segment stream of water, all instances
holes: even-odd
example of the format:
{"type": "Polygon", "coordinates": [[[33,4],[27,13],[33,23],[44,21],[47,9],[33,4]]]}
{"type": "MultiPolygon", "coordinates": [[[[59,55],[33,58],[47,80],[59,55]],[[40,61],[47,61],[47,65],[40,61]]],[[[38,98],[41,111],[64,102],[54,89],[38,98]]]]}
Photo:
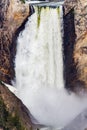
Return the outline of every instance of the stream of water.
{"type": "Polygon", "coordinates": [[[49,130],[56,128],[61,128],[65,126],[71,122],[78,114],[84,110],[87,106],[86,100],[82,98],[80,98],[73,93],[69,93],[65,90],[64,86],[65,86],[64,82],[63,73],[63,45],[62,38],[63,30],[62,32],[63,22],[63,17],[62,6],[56,7],[58,8],[44,7],[36,7],[35,5],[35,13],[29,17],[28,21],[26,24],[25,28],[20,34],[18,38],[17,48],[17,52],[15,62],[16,82],[15,84],[19,93],[18,92],[18,96],[28,108],[36,120],[32,121],[35,122],[33,123],[40,124],[50,127],[50,129],[49,130]]]}

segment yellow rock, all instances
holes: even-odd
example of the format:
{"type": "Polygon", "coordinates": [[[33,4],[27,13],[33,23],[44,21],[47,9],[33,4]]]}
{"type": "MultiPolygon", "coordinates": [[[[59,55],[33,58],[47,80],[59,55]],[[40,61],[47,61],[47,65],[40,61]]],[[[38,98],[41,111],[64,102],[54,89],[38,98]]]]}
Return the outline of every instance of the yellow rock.
{"type": "Polygon", "coordinates": [[[86,32],[78,39],[74,48],[74,60],[77,68],[78,78],[80,81],[84,82],[84,83],[87,88],[87,32],[86,32]]]}
{"type": "Polygon", "coordinates": [[[10,0],[10,4],[7,12],[7,20],[9,21],[11,28],[12,26],[16,28],[14,29],[17,29],[29,15],[29,5],[27,4],[22,3],[20,0],[10,0]]]}

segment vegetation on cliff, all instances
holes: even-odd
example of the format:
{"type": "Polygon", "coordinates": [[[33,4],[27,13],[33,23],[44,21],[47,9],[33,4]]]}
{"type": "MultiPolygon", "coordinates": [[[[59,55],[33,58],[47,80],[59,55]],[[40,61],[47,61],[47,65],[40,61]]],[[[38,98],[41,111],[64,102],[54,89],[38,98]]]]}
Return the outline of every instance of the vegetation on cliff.
{"type": "Polygon", "coordinates": [[[10,92],[8,88],[1,82],[0,83],[0,128],[3,128],[3,130],[30,130],[34,129],[32,127],[33,124],[31,123],[30,114],[28,110],[23,104],[14,94],[10,92]]]}
{"type": "Polygon", "coordinates": [[[25,3],[25,0],[19,0],[23,3],[25,3]]]}
{"type": "Polygon", "coordinates": [[[4,129],[5,130],[14,130],[12,129],[17,130],[25,130],[23,126],[21,124],[19,118],[17,114],[15,116],[14,114],[12,115],[8,112],[4,103],[1,97],[0,98],[0,127],[1,125],[4,129]]]}

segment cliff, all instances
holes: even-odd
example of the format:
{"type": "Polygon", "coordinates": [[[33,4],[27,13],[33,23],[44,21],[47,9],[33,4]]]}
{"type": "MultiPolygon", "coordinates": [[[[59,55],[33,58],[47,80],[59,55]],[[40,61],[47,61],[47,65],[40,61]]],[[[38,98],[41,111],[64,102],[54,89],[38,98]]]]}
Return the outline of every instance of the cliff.
{"type": "Polygon", "coordinates": [[[9,130],[31,130],[33,129],[33,125],[30,118],[31,116],[30,112],[28,110],[18,98],[8,90],[8,88],[3,85],[1,81],[11,84],[11,80],[13,79],[15,74],[14,71],[14,58],[16,51],[16,36],[20,30],[21,27],[27,19],[30,13],[29,10],[30,7],[22,2],[22,0],[0,0],[0,129],[9,130]]]}
{"type": "Polygon", "coordinates": [[[87,37],[87,0],[65,0],[64,7],[64,40],[64,51],[65,59],[64,57],[65,67],[65,74],[66,84],[66,88],[68,88],[72,90],[77,91],[82,89],[87,88],[87,67],[86,62],[87,57],[86,55],[87,37]]]}
{"type": "Polygon", "coordinates": [[[33,129],[33,125],[30,118],[31,115],[29,111],[28,110],[18,98],[8,90],[7,86],[6,88],[1,82],[0,84],[0,126],[1,126],[6,130],[31,130],[33,129]]]}
{"type": "MultiPolygon", "coordinates": [[[[65,68],[64,73],[66,84],[66,88],[76,91],[79,89],[87,88],[87,10],[87,0],[65,0],[64,9],[65,13],[64,18],[64,60],[65,68]]],[[[23,3],[22,1],[18,0],[1,0],[0,3],[0,80],[5,82],[11,84],[11,80],[13,80],[15,75],[14,68],[14,59],[16,51],[16,38],[18,34],[22,28],[30,13],[29,10],[29,6],[23,3]]],[[[4,85],[0,83],[0,125],[2,125],[5,129],[14,130],[31,130],[33,129],[33,125],[30,118],[31,116],[30,112],[27,109],[19,99],[7,89],[4,85]]]]}
{"type": "Polygon", "coordinates": [[[74,9],[74,13],[73,11],[74,15],[74,19],[75,29],[76,39],[80,38],[80,37],[83,33],[87,31],[87,0],[82,1],[84,0],[65,0],[64,7],[65,11],[65,15],[67,15],[70,11],[70,10],[74,9]]]}
{"type": "Polygon", "coordinates": [[[22,25],[29,15],[29,5],[24,4],[19,0],[1,0],[0,3],[0,80],[2,80],[8,83],[11,83],[11,81],[14,77],[15,74],[14,73],[13,67],[14,65],[13,61],[16,49],[16,43],[14,38],[16,37],[16,33],[19,27],[22,25]]]}

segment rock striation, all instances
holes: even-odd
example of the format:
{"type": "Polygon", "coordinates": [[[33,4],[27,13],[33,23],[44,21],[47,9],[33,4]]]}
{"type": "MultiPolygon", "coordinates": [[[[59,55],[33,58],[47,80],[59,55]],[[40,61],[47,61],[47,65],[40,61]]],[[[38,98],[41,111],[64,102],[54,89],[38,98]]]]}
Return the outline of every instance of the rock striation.
{"type": "Polygon", "coordinates": [[[65,11],[65,15],[70,12],[71,9],[75,9],[74,10],[73,14],[74,12],[74,18],[75,28],[76,38],[78,39],[82,34],[83,33],[86,31],[87,31],[87,0],[82,1],[84,0],[65,0],[64,7],[65,11]]]}
{"type": "Polygon", "coordinates": [[[75,17],[75,30],[77,38],[77,39],[81,37],[81,35],[85,33],[87,30],[87,0],[82,1],[84,0],[78,0],[74,10],[75,10],[75,15],[74,13],[75,17]]]}
{"type": "Polygon", "coordinates": [[[16,45],[15,40],[14,38],[18,29],[23,23],[27,18],[29,15],[29,5],[24,4],[19,0],[1,0],[0,3],[0,80],[4,81],[10,84],[11,84],[11,80],[13,79],[15,74],[14,71],[13,67],[14,65],[13,59],[16,51],[16,45]]]}
{"type": "Polygon", "coordinates": [[[75,46],[74,47],[74,56],[73,54],[74,58],[74,62],[76,65],[77,72],[78,78],[79,81],[82,82],[83,82],[83,87],[87,88],[87,33],[86,31],[83,35],[82,33],[82,37],[81,35],[80,37],[76,42],[75,46]]]}
{"type": "Polygon", "coordinates": [[[65,0],[64,5],[64,14],[67,15],[71,10],[71,9],[75,7],[77,3],[77,0],[65,0]]]}
{"type": "Polygon", "coordinates": [[[87,60],[86,56],[87,42],[87,0],[65,0],[64,7],[65,14],[64,17],[64,49],[65,59],[64,57],[65,63],[65,71],[66,87],[70,89],[74,90],[78,92],[78,88],[79,89],[87,88],[87,60]]]}

